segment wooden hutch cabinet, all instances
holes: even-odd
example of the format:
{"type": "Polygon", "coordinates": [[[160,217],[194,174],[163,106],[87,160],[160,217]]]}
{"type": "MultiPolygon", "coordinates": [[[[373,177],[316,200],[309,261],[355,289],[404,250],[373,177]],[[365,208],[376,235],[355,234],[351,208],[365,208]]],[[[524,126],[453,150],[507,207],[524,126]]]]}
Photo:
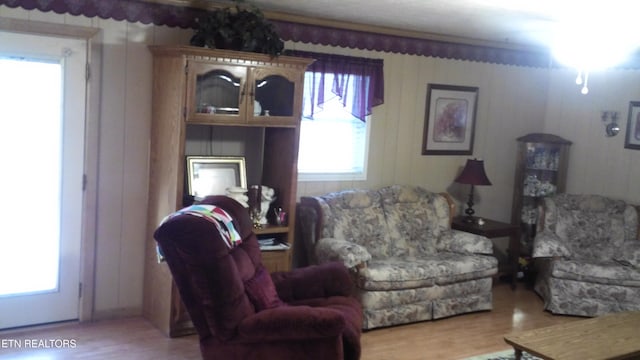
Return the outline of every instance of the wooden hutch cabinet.
{"type": "Polygon", "coordinates": [[[266,225],[256,231],[258,237],[274,238],[291,246],[288,250],[263,252],[263,262],[270,271],[290,271],[293,249],[297,175],[297,160],[304,76],[307,66],[314,60],[282,56],[272,58],[268,55],[184,46],[150,46],[153,57],[153,101],[151,134],[149,199],[145,265],[144,314],[154,325],[169,336],[178,336],[193,333],[194,329],[183,305],[166,264],[158,262],[153,232],[165,216],[189,204],[186,199],[186,156],[239,156],[245,158],[247,185],[265,185],[275,190],[275,200],[271,205],[286,211],[288,220],[284,225],[266,225]]]}
{"type": "Polygon", "coordinates": [[[539,133],[533,133],[517,138],[518,144],[511,220],[512,224],[521,224],[521,234],[520,255],[530,256],[536,229],[537,213],[537,208],[542,198],[548,196],[565,191],[568,162],[569,149],[571,142],[556,135],[539,133]]]}

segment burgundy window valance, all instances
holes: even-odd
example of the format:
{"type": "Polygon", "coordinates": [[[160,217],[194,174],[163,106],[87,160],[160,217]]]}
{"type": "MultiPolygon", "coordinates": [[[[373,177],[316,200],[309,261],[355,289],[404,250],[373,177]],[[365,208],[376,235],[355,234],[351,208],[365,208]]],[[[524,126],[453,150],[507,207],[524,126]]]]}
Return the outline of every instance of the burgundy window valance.
{"type": "Polygon", "coordinates": [[[364,121],[366,116],[371,114],[372,108],[384,102],[384,84],[383,71],[384,63],[382,59],[376,59],[310,52],[289,50],[286,55],[310,58],[317,60],[308,67],[307,72],[311,72],[314,76],[310,77],[313,82],[310,87],[311,104],[311,117],[315,111],[316,106],[321,107],[328,99],[326,93],[331,93],[338,96],[343,106],[351,106],[347,110],[357,118],[364,121]],[[330,74],[333,80],[330,84],[326,82],[327,74],[330,74]],[[348,92],[354,90],[354,95],[348,92]],[[351,97],[352,102],[348,101],[351,97]]]}

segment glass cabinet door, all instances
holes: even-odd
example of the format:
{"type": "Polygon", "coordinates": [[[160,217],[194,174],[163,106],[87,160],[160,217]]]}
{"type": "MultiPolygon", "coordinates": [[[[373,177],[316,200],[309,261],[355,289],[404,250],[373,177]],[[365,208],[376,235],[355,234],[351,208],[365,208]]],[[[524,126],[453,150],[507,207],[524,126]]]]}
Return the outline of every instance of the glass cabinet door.
{"type": "Polygon", "coordinates": [[[230,66],[206,64],[193,61],[189,63],[188,71],[187,98],[188,114],[187,121],[200,123],[219,122],[242,122],[245,117],[246,97],[245,85],[247,68],[240,66],[230,66]]]}
{"type": "Polygon", "coordinates": [[[560,146],[545,144],[525,143],[527,148],[525,171],[524,188],[523,192],[525,196],[540,197],[549,196],[555,194],[557,190],[557,185],[558,179],[557,177],[558,167],[560,163],[560,146]]]}
{"type": "Polygon", "coordinates": [[[560,158],[561,148],[552,144],[530,143],[526,143],[526,156],[524,172],[524,177],[522,185],[523,203],[521,214],[521,219],[523,223],[533,227],[536,223],[537,217],[537,208],[540,203],[540,198],[547,196],[552,196],[558,192],[558,169],[560,162],[560,158]]]}
{"type": "Polygon", "coordinates": [[[253,100],[248,104],[251,109],[250,113],[254,116],[250,121],[268,124],[296,124],[300,117],[300,100],[295,96],[296,88],[299,84],[298,75],[291,74],[283,70],[268,70],[257,68],[253,70],[250,82],[253,86],[250,96],[253,100]]]}
{"type": "Polygon", "coordinates": [[[522,255],[530,255],[536,231],[538,216],[538,207],[541,203],[543,198],[564,192],[568,165],[568,153],[571,142],[558,136],[550,134],[535,133],[523,136],[517,139],[518,143],[518,148],[512,212],[512,223],[521,225],[522,236],[520,248],[522,255]]]}

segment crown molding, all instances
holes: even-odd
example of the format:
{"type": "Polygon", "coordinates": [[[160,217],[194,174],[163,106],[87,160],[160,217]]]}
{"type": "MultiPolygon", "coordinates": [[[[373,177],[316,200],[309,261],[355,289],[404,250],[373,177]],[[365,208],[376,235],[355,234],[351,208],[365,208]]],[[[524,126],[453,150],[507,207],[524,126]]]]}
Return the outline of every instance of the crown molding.
{"type": "MultiPolygon", "coordinates": [[[[355,31],[392,36],[434,41],[486,47],[538,52],[547,52],[548,50],[542,47],[505,42],[500,42],[441,34],[386,27],[363,23],[338,21],[324,18],[312,17],[283,12],[261,10],[267,19],[291,23],[306,24],[330,28],[355,31]]],[[[225,2],[206,0],[140,0],[146,2],[173,6],[197,8],[208,11],[230,6],[236,4],[229,1],[225,2]]],[[[238,4],[241,8],[247,5],[238,4]]]]}
{"type": "MultiPolygon", "coordinates": [[[[381,27],[364,24],[348,23],[325,19],[299,16],[285,13],[263,11],[265,17],[272,21],[283,40],[299,42],[422,56],[522,66],[547,67],[551,64],[549,50],[507,43],[486,41],[381,27]]],[[[49,0],[45,1],[33,0],[0,0],[0,3],[12,8],[20,7],[29,10],[51,11],[60,14],[82,15],[91,18],[95,17],[125,21],[185,28],[196,28],[197,19],[207,15],[209,11],[236,4],[228,1],[186,0],[49,0]]]]}

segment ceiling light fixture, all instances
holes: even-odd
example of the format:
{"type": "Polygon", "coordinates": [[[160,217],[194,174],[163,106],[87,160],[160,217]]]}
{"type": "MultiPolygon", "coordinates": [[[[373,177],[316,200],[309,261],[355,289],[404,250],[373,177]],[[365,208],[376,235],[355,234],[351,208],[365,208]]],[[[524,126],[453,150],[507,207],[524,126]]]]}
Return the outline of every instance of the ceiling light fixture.
{"type": "Polygon", "coordinates": [[[588,95],[588,80],[589,72],[587,71],[584,72],[584,79],[583,76],[583,72],[582,70],[578,70],[578,74],[575,81],[577,85],[582,85],[581,93],[586,95],[587,93],[588,95]]]}
{"type": "Polygon", "coordinates": [[[590,72],[614,67],[626,61],[630,55],[638,49],[640,42],[636,30],[632,28],[636,22],[633,18],[640,8],[632,2],[617,0],[610,0],[605,3],[597,2],[570,2],[571,6],[561,8],[556,19],[556,27],[552,49],[554,57],[559,63],[573,68],[577,70],[576,84],[581,85],[581,94],[589,94],[588,81],[590,72]]]}

